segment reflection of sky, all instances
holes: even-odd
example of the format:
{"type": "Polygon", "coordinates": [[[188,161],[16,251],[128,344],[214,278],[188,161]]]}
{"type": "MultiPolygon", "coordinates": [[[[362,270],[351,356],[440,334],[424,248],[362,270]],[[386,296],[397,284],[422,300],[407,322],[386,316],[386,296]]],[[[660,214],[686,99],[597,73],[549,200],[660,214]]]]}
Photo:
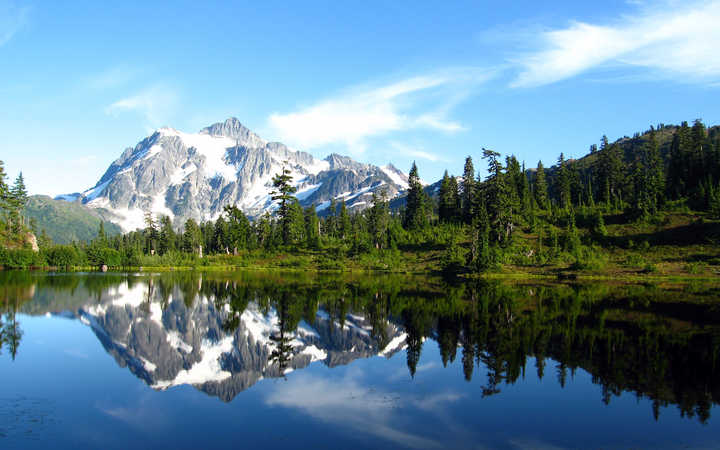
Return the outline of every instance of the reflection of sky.
{"type": "Polygon", "coordinates": [[[441,415],[447,406],[462,396],[456,393],[438,393],[425,397],[414,395],[402,395],[398,392],[380,387],[374,387],[359,367],[347,368],[343,377],[329,377],[308,373],[300,373],[285,383],[280,385],[267,396],[267,404],[271,406],[277,405],[298,409],[321,421],[351,428],[356,432],[364,432],[380,437],[396,444],[419,448],[443,448],[443,443],[415,431],[402,429],[403,416],[408,409],[421,409],[432,415],[441,415]]]}
{"type": "Polygon", "coordinates": [[[714,407],[710,424],[704,427],[695,420],[682,419],[674,405],[661,410],[659,423],[653,420],[650,401],[627,394],[612,398],[610,405],[603,405],[600,386],[592,384],[590,375],[579,369],[562,390],[556,378],[555,363],[548,360],[545,379],[538,379],[532,358],[527,363],[525,374],[512,385],[499,385],[502,393],[482,399],[481,393],[488,376],[484,368],[476,368],[471,382],[464,381],[460,350],[455,362],[443,368],[436,342],[425,340],[415,379],[409,376],[403,351],[390,358],[365,358],[331,369],[319,362],[291,373],[284,379],[263,380],[227,404],[189,385],[156,392],[105,352],[92,330],[78,321],[55,317],[17,316],[25,335],[14,363],[5,350],[0,357],[0,430],[10,419],[28,425],[38,439],[28,440],[15,435],[0,441],[0,448],[46,448],[50,438],[54,448],[199,448],[222,447],[273,448],[303,447],[324,448],[509,448],[513,449],[599,447],[673,448],[680,446],[715,448],[720,430],[713,426],[720,412],[714,407]]]}

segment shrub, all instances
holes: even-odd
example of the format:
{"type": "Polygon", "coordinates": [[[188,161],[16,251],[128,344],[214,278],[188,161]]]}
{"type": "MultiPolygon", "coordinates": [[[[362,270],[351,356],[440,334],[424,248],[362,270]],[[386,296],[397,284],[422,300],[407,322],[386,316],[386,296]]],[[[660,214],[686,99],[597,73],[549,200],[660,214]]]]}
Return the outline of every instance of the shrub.
{"type": "Polygon", "coordinates": [[[81,257],[73,246],[65,245],[54,245],[44,250],[46,260],[48,265],[56,267],[68,267],[76,265],[79,265],[83,262],[81,257]]]}

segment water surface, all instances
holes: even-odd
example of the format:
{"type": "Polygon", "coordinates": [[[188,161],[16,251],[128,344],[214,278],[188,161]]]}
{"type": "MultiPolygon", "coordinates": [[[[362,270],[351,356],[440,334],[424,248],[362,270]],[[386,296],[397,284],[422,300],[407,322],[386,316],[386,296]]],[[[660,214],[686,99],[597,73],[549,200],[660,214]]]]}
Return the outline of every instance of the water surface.
{"type": "Polygon", "coordinates": [[[212,448],[216,447],[283,448],[290,446],[334,448],[720,448],[720,428],[716,423],[719,389],[720,311],[717,285],[548,284],[483,282],[452,284],[428,278],[320,276],[261,272],[222,274],[59,274],[0,272],[1,343],[0,354],[0,448],[212,448]]]}

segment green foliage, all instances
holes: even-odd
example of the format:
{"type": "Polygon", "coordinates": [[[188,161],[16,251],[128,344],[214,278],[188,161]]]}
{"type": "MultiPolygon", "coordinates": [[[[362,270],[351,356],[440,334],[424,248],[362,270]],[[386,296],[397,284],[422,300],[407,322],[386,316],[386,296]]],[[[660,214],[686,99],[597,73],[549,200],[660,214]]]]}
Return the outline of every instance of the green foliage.
{"type": "Polygon", "coordinates": [[[446,274],[456,274],[461,272],[464,268],[465,256],[462,249],[453,238],[445,250],[442,261],[442,271],[446,274]]]}
{"type": "Polygon", "coordinates": [[[43,250],[43,251],[46,262],[49,266],[58,267],[68,267],[80,265],[84,263],[82,255],[77,250],[75,247],[68,245],[55,245],[43,250]]]}

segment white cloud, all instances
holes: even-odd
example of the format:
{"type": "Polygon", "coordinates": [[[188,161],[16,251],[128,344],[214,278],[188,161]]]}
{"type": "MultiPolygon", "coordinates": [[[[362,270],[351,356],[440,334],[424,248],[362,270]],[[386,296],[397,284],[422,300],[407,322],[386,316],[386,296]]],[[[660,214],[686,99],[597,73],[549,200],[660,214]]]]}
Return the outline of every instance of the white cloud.
{"type": "Polygon", "coordinates": [[[432,74],[414,77],[381,86],[367,86],[352,89],[335,97],[329,98],[295,112],[273,114],[268,118],[269,126],[279,140],[301,148],[309,149],[331,144],[344,144],[356,153],[364,151],[365,139],[397,131],[422,128],[448,132],[463,130],[461,125],[447,118],[451,103],[458,103],[457,90],[464,91],[467,85],[481,83],[490,78],[493,74],[491,70],[469,69],[454,69],[432,74]]]}
{"type": "Polygon", "coordinates": [[[447,160],[434,153],[430,152],[418,147],[405,144],[398,142],[391,142],[391,147],[399,153],[409,157],[427,160],[433,162],[447,162],[447,160]]]}
{"type": "Polygon", "coordinates": [[[381,390],[375,387],[371,388],[360,380],[359,371],[349,371],[345,378],[327,379],[304,373],[295,375],[276,387],[266,398],[266,403],[271,406],[279,406],[298,409],[309,415],[325,422],[353,428],[359,432],[371,434],[399,445],[417,448],[443,448],[442,444],[427,435],[423,435],[415,430],[402,430],[400,417],[402,408],[420,409],[436,416],[441,415],[448,404],[458,401],[463,396],[450,392],[431,395],[416,396],[381,390]]]}
{"type": "Polygon", "coordinates": [[[26,23],[29,11],[29,7],[18,7],[15,2],[8,0],[0,0],[0,46],[1,46],[8,42],[26,23]]]}
{"type": "Polygon", "coordinates": [[[106,114],[116,115],[124,111],[133,111],[141,114],[152,128],[168,124],[167,122],[174,113],[178,105],[179,100],[179,96],[173,88],[161,84],[157,84],[129,97],[119,100],[113,103],[106,108],[106,114]]]}
{"type": "Polygon", "coordinates": [[[637,14],[621,17],[615,24],[601,25],[575,21],[565,28],[542,32],[539,38],[541,44],[539,49],[514,61],[522,70],[512,84],[513,87],[532,87],[551,83],[575,76],[595,67],[615,65],[644,67],[653,70],[666,76],[670,75],[690,81],[716,82],[720,76],[720,54],[716,48],[720,38],[720,0],[686,3],[666,1],[640,5],[637,14]]]}

